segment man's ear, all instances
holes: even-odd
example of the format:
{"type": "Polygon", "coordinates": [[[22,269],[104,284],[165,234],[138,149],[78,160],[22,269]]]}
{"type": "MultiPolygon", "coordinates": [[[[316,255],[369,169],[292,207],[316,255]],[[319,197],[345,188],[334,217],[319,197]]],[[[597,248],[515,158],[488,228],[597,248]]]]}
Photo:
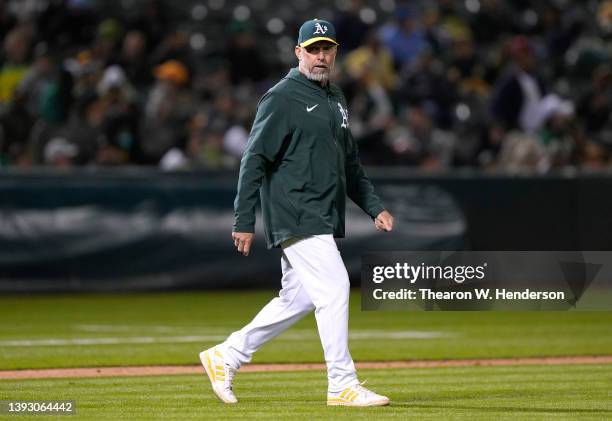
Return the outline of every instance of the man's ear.
{"type": "Polygon", "coordinates": [[[296,46],[294,50],[296,56],[299,62],[300,61],[301,61],[300,55],[301,51],[301,47],[300,46],[296,46]]]}

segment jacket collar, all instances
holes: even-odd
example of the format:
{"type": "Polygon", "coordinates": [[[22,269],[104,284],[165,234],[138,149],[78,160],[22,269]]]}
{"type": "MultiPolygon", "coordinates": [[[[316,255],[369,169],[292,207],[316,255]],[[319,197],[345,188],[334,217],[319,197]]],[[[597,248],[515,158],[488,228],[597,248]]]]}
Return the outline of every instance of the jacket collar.
{"type": "Polygon", "coordinates": [[[331,81],[324,87],[321,86],[319,82],[310,80],[303,75],[296,66],[290,70],[285,78],[294,80],[312,89],[317,91],[322,94],[326,95],[330,91],[331,81]]]}

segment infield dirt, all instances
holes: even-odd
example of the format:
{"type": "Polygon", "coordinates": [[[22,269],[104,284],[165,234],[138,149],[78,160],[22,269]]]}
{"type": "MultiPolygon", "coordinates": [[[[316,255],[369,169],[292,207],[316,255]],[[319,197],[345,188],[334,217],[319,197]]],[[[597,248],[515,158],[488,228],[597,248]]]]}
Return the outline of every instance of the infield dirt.
{"type": "MultiPolygon", "coordinates": [[[[612,355],[608,356],[578,356],[482,359],[432,360],[397,361],[366,362],[356,363],[357,369],[423,368],[451,367],[486,366],[554,365],[605,364],[612,364],[612,355]]],[[[67,378],[102,377],[121,377],[189,374],[197,374],[204,371],[200,365],[186,366],[176,365],[174,366],[147,366],[79,368],[21,370],[10,370],[0,371],[0,379],[67,378]]],[[[279,372],[325,370],[325,364],[303,363],[305,364],[250,364],[241,368],[241,372],[279,372]]]]}

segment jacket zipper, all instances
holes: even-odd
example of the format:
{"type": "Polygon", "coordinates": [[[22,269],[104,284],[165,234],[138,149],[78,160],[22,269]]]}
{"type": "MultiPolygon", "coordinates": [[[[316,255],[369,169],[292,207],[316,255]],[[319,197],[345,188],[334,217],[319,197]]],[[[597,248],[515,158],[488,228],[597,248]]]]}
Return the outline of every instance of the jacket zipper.
{"type": "Polygon", "coordinates": [[[334,113],[333,108],[331,102],[331,96],[328,92],[327,97],[328,106],[330,113],[330,127],[332,132],[333,142],[337,152],[338,152],[339,148],[336,137],[336,131],[334,125],[334,113]]]}
{"type": "Polygon", "coordinates": [[[335,116],[331,101],[331,95],[327,91],[327,96],[328,108],[330,112],[330,127],[332,132],[333,142],[336,152],[336,180],[337,178],[336,188],[334,194],[334,198],[332,201],[332,208],[334,212],[336,209],[336,199],[338,191],[338,185],[341,181],[340,172],[340,165],[339,161],[340,157],[340,150],[336,136],[335,123],[335,116]]]}

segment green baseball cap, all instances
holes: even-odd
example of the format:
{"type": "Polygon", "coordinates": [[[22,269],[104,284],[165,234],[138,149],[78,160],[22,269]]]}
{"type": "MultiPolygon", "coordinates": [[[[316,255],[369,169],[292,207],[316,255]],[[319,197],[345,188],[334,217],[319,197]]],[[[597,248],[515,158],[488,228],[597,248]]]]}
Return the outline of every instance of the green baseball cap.
{"type": "Polygon", "coordinates": [[[319,41],[328,41],[338,45],[340,44],[336,40],[336,32],[333,24],[328,21],[314,18],[316,19],[305,21],[299,30],[298,45],[302,47],[305,47],[319,41]]]}

